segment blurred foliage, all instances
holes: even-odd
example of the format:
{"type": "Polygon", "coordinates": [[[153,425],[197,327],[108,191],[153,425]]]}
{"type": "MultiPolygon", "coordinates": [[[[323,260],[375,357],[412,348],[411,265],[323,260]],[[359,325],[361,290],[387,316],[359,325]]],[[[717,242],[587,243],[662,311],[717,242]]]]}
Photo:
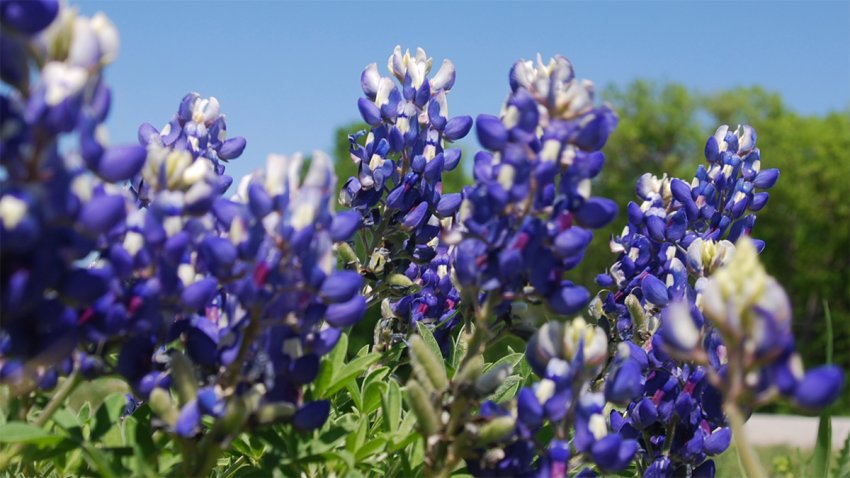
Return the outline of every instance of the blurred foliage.
{"type": "MultiPolygon", "coordinates": [[[[812,366],[825,362],[825,343],[824,300],[830,305],[835,326],[835,360],[846,370],[850,370],[850,184],[850,111],[833,112],[825,115],[800,115],[785,105],[780,96],[758,87],[738,88],[707,94],[698,94],[681,85],[636,81],[624,87],[610,86],[602,94],[620,115],[619,126],[604,149],[607,159],[605,168],[594,186],[593,194],[613,198],[624,211],[628,201],[635,200],[634,185],[640,175],[648,171],[660,176],[664,173],[690,181],[703,158],[704,143],[719,124],[749,124],[756,128],[763,168],[779,167],[781,175],[768,204],[759,214],[753,235],[766,241],[763,259],[769,272],[779,279],[788,292],[795,310],[794,329],[805,364],[812,366]]],[[[593,291],[597,289],[592,279],[616,259],[609,249],[607,239],[622,230],[626,218],[621,214],[611,226],[598,232],[583,262],[569,277],[593,291]]],[[[341,184],[356,171],[348,155],[348,134],[362,129],[364,125],[354,124],[338,129],[336,136],[335,157],[341,184]]],[[[464,172],[473,155],[466,150],[460,167],[447,176],[445,192],[458,190],[472,181],[464,172]]],[[[850,413],[850,397],[846,392],[835,409],[840,413],[850,413]]]]}

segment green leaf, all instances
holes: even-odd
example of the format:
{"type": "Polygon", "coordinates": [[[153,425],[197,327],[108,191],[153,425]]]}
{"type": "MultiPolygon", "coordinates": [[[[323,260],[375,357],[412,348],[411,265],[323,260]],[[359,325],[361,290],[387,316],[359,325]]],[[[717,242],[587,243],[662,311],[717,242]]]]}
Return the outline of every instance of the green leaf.
{"type": "Polygon", "coordinates": [[[353,454],[363,445],[366,440],[368,429],[368,421],[367,417],[361,417],[357,431],[349,435],[346,440],[346,449],[353,454]]]}
{"type": "Polygon", "coordinates": [[[342,334],[338,342],[331,351],[331,352],[324,357],[321,363],[320,371],[314,383],[315,391],[318,397],[322,397],[329,396],[324,393],[330,385],[333,379],[335,371],[343,369],[348,346],[348,338],[347,334],[342,334]]]}
{"type": "Polygon", "coordinates": [[[336,370],[331,383],[323,395],[324,397],[328,397],[332,396],[345,387],[349,383],[353,381],[365,371],[370,366],[381,358],[380,354],[375,353],[366,355],[358,358],[336,370]]]}
{"type": "Polygon", "coordinates": [[[384,417],[384,426],[385,430],[391,433],[395,433],[398,429],[401,419],[401,392],[398,383],[394,380],[389,380],[387,393],[382,396],[382,409],[384,417]]]}
{"type": "Polygon", "coordinates": [[[385,394],[387,390],[387,382],[376,381],[378,382],[372,382],[367,385],[364,393],[362,399],[361,411],[366,414],[368,414],[376,410],[381,404],[382,398],[385,394]]]}
{"type": "Polygon", "coordinates": [[[522,361],[524,357],[524,353],[510,353],[497,361],[493,364],[485,365],[483,372],[484,373],[496,367],[501,366],[505,364],[510,365],[512,369],[517,367],[518,364],[522,361]]]}
{"type": "Polygon", "coordinates": [[[8,422],[0,427],[0,443],[15,443],[39,445],[39,446],[54,445],[64,440],[62,436],[50,433],[43,429],[34,425],[22,422],[8,422]]]}
{"type": "Polygon", "coordinates": [[[359,388],[357,388],[356,381],[353,379],[346,383],[345,388],[348,390],[349,394],[348,394],[354,405],[357,410],[362,410],[362,402],[363,398],[359,388]]]}
{"type": "Polygon", "coordinates": [[[91,417],[91,406],[89,402],[85,402],[80,408],[78,414],[79,419],[82,423],[86,423],[91,417]]]}
{"type": "Polygon", "coordinates": [[[504,380],[504,381],[488,398],[496,403],[500,403],[512,399],[516,394],[523,381],[522,377],[518,375],[511,375],[504,380]]]}
{"type": "Polygon", "coordinates": [[[123,394],[110,394],[103,402],[95,414],[93,423],[89,439],[94,442],[97,441],[107,433],[112,428],[120,422],[121,415],[126,406],[127,400],[123,394]]]}
{"type": "Polygon", "coordinates": [[[416,323],[418,332],[421,337],[432,353],[435,357],[442,358],[442,353],[438,343],[434,337],[432,332],[433,331],[420,321],[416,323]]]}
{"type": "Polygon", "coordinates": [[[387,442],[386,438],[376,438],[367,442],[357,449],[355,456],[355,461],[360,462],[371,456],[384,450],[387,442]]]}

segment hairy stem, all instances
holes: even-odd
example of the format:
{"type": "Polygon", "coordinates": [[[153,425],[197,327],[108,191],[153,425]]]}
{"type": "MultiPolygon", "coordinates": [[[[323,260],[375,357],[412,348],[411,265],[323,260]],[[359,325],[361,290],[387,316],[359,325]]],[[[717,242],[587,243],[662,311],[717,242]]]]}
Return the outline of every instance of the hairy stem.
{"type": "Polygon", "coordinates": [[[751,478],[767,478],[767,475],[752,447],[746,438],[746,434],[744,428],[744,417],[736,403],[727,401],[724,405],[724,410],[728,419],[732,431],[732,435],[742,463],[747,476],[751,478]]]}

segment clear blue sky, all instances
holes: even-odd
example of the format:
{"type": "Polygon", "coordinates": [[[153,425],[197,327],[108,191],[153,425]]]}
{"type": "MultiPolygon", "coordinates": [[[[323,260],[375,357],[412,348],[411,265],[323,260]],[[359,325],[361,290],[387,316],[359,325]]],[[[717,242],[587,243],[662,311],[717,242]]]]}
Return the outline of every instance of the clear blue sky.
{"type": "Polygon", "coordinates": [[[161,127],[172,116],[182,95],[191,90],[218,97],[228,118],[229,133],[247,136],[249,146],[230,172],[237,177],[263,165],[268,152],[331,150],[334,128],[358,118],[359,74],[367,63],[377,62],[383,74],[393,46],[423,47],[437,66],[446,57],[456,63],[457,81],[448,101],[450,114],[497,113],[508,89],[507,72],[516,59],[559,53],[571,58],[579,77],[593,80],[598,85],[625,84],[637,78],[679,82],[702,91],[756,84],[780,93],[790,106],[801,113],[818,114],[850,106],[850,2],[569,2],[464,2],[416,3],[412,2],[310,3],[255,1],[70,1],[88,15],[102,10],[116,23],[121,35],[121,52],[106,74],[115,94],[109,126],[113,142],[134,141],[137,125],[145,120],[161,127]]]}

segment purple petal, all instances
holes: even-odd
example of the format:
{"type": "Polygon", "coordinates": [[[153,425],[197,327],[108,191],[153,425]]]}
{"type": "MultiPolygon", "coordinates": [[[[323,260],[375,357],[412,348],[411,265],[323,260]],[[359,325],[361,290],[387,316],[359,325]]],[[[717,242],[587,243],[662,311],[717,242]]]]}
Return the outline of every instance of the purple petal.
{"type": "Polygon", "coordinates": [[[129,179],[138,173],[144,165],[147,155],[147,150],[141,146],[129,145],[131,146],[117,146],[106,149],[97,167],[97,174],[106,181],[113,182],[119,182],[129,179]]]}
{"type": "Polygon", "coordinates": [[[0,3],[0,19],[5,24],[24,34],[31,35],[36,33],[44,29],[56,18],[59,8],[59,4],[58,0],[8,0],[0,3]]]}
{"type": "Polygon", "coordinates": [[[354,295],[351,299],[345,302],[333,304],[328,307],[325,317],[326,321],[333,326],[340,328],[347,327],[356,323],[362,318],[366,310],[367,306],[365,298],[359,295],[354,295]]]}
{"type": "Polygon", "coordinates": [[[105,194],[92,197],[82,208],[78,217],[78,223],[87,231],[94,234],[101,234],[107,232],[124,219],[126,214],[125,199],[120,195],[105,194]]]}
{"type": "Polygon", "coordinates": [[[451,148],[443,151],[444,159],[445,160],[444,169],[446,171],[452,171],[458,164],[461,158],[462,153],[460,149],[456,148],[451,148]]]}
{"type": "Polygon", "coordinates": [[[553,295],[549,297],[549,306],[552,310],[561,315],[570,315],[579,311],[589,302],[590,298],[589,292],[584,287],[571,285],[565,285],[557,290],[553,295]]]}
{"type": "Polygon", "coordinates": [[[603,227],[612,221],[618,212],[617,204],[613,201],[607,198],[595,197],[590,197],[576,213],[576,218],[584,225],[590,228],[595,229],[603,227]]]}
{"type": "Polygon", "coordinates": [[[321,356],[326,354],[332,350],[336,345],[341,337],[342,331],[337,328],[329,327],[320,331],[313,344],[313,352],[316,354],[321,356]]]}
{"type": "Polygon", "coordinates": [[[780,173],[778,169],[773,168],[760,171],[756,176],[753,181],[753,187],[760,189],[768,189],[772,187],[777,181],[779,177],[780,173]]]}
{"type": "Polygon", "coordinates": [[[421,225],[425,220],[428,209],[428,202],[423,201],[405,215],[402,221],[403,228],[411,229],[415,229],[421,225]]]}
{"type": "Polygon", "coordinates": [[[316,429],[322,426],[329,416],[330,408],[330,402],[326,400],[320,400],[308,403],[301,407],[295,414],[293,418],[293,425],[300,430],[308,431],[316,429]]]}
{"type": "Polygon", "coordinates": [[[362,117],[366,123],[373,127],[380,125],[382,121],[381,111],[374,103],[366,98],[362,97],[358,99],[358,109],[362,117]]]}
{"type": "Polygon", "coordinates": [[[618,404],[624,405],[636,398],[643,392],[644,381],[640,366],[637,361],[630,359],[626,359],[616,372],[606,381],[604,391],[606,400],[618,404]]]}
{"type": "Polygon", "coordinates": [[[332,241],[337,242],[349,241],[353,235],[359,228],[361,224],[361,215],[356,211],[350,210],[338,213],[334,216],[330,226],[329,231],[332,241]]]}
{"type": "Polygon", "coordinates": [[[273,207],[273,203],[272,199],[261,184],[253,182],[248,185],[248,191],[249,207],[251,211],[257,219],[262,219],[272,211],[273,207]]]}
{"type": "Polygon", "coordinates": [[[181,409],[175,425],[175,433],[179,436],[186,438],[194,436],[198,431],[201,420],[201,414],[196,400],[192,400],[181,409]]]}
{"type": "Polygon", "coordinates": [[[715,431],[704,440],[704,449],[707,454],[712,455],[717,455],[723,452],[729,447],[731,439],[731,430],[726,426],[715,431]]]}
{"type": "Polygon", "coordinates": [[[451,119],[448,122],[443,133],[446,138],[451,141],[455,141],[464,137],[468,134],[472,126],[472,118],[469,116],[459,116],[451,119]]]}
{"type": "Polygon", "coordinates": [[[349,301],[357,292],[362,286],[362,278],[357,272],[344,270],[335,272],[323,281],[319,292],[322,297],[331,302],[336,303],[349,301]]]}
{"type": "Polygon", "coordinates": [[[562,257],[574,256],[583,253],[593,236],[593,233],[579,227],[572,227],[557,235],[553,243],[556,254],[562,257]]]}
{"type": "Polygon", "coordinates": [[[454,215],[458,211],[463,199],[460,193],[443,194],[436,207],[436,214],[441,217],[446,217],[454,215]]]}
{"type": "Polygon", "coordinates": [[[506,145],[508,137],[507,131],[499,118],[495,116],[482,114],[477,117],[476,124],[476,128],[478,139],[482,146],[492,151],[501,150],[506,145]]]}
{"type": "Polygon", "coordinates": [[[245,138],[241,137],[235,137],[226,140],[222,145],[217,152],[219,158],[223,160],[229,160],[234,159],[242,155],[247,143],[245,138]]]}
{"type": "Polygon", "coordinates": [[[824,365],[808,371],[807,372],[796,388],[795,399],[796,403],[805,408],[814,410],[826,407],[836,400],[841,392],[844,381],[844,375],[841,369],[834,365],[824,365]]]}
{"type": "Polygon", "coordinates": [[[641,282],[641,289],[647,301],[657,306],[662,307],[669,303],[669,297],[666,285],[659,279],[652,275],[647,275],[641,282]]]}
{"type": "Polygon", "coordinates": [[[196,310],[206,307],[212,300],[216,294],[218,286],[218,282],[212,278],[204,278],[190,285],[183,290],[181,294],[181,301],[186,308],[196,310]]]}

